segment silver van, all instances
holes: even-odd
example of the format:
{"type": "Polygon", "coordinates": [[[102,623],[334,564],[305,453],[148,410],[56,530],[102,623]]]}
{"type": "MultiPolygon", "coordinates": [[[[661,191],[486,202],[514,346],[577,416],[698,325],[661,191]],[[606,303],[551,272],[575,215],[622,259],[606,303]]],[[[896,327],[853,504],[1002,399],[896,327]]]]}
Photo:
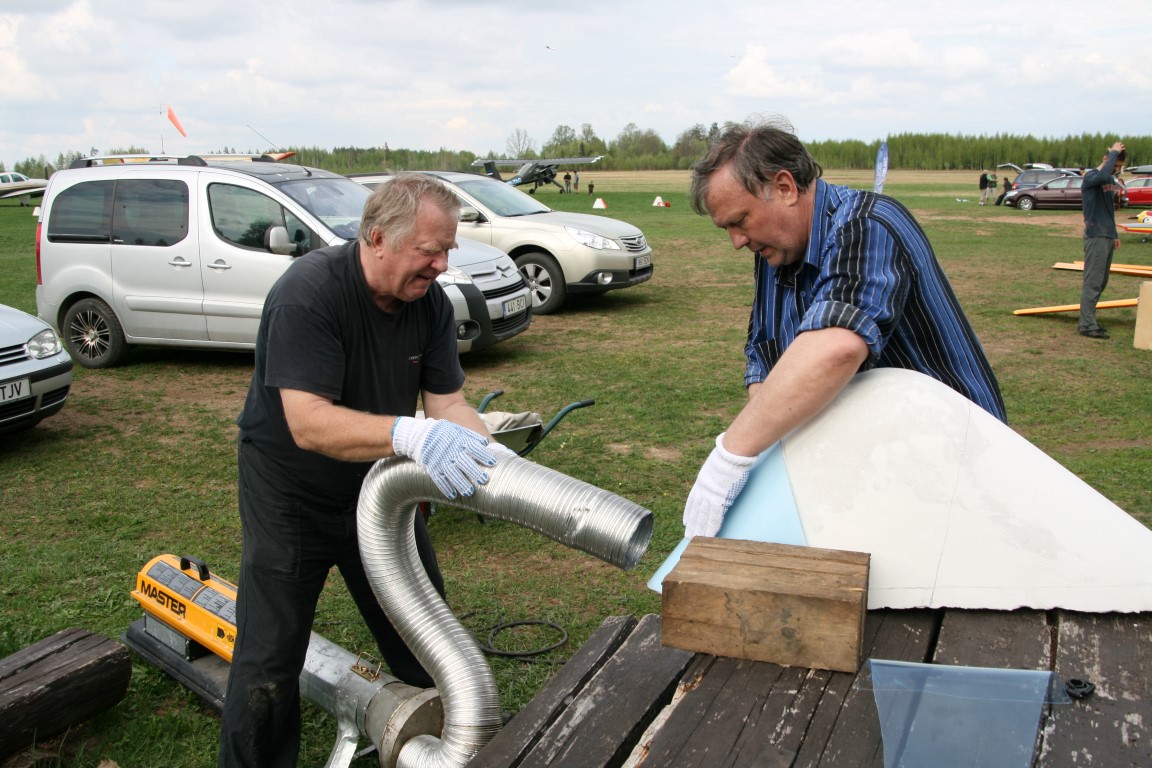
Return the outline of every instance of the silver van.
{"type": "MultiPolygon", "coordinates": [[[[355,238],[368,189],[337,174],[260,157],[211,155],[203,157],[137,156],[81,158],[70,168],[53,174],[45,191],[37,237],[37,314],[57,330],[75,361],[88,368],[109,367],[120,363],[131,344],[241,350],[253,350],[266,293],[293,259],[309,251],[355,238]]],[[[449,270],[439,278],[455,309],[459,352],[478,350],[527,330],[532,310],[529,291],[511,258],[498,250],[463,241],[449,256],[449,270]]]]}

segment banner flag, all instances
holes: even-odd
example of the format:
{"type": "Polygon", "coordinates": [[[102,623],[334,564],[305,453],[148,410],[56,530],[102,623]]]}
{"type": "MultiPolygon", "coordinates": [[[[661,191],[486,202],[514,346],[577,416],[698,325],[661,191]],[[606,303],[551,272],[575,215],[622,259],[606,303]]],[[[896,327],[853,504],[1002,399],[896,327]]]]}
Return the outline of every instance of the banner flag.
{"type": "Polygon", "coordinates": [[[885,140],[880,146],[877,155],[874,180],[874,192],[878,194],[882,193],[888,169],[888,145],[885,140]]]}

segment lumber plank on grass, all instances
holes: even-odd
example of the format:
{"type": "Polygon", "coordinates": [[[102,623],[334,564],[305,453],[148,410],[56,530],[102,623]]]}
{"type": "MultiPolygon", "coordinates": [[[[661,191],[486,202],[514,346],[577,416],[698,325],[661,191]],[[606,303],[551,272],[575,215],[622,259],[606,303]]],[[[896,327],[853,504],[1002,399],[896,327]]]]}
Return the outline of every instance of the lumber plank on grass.
{"type": "MultiPolygon", "coordinates": [[[[1013,315],[1033,315],[1050,313],[1069,312],[1078,312],[1081,305],[1077,304],[1060,305],[1014,310],[1013,315]]],[[[1112,300],[1099,302],[1096,309],[1103,309],[1133,307],[1138,306],[1138,299],[1134,299],[1112,300]]]]}
{"type": "MultiPolygon", "coordinates": [[[[1142,277],[1152,277],[1152,266],[1114,264],[1110,268],[1110,272],[1114,274],[1142,277]]],[[[1084,262],[1080,261],[1072,262],[1058,262],[1054,263],[1053,268],[1057,269],[1075,271],[1083,271],[1084,267],[1084,262]]]]}
{"type": "Polygon", "coordinates": [[[114,640],[82,629],[71,627],[0,660],[0,755],[0,759],[28,748],[116,705],[126,694],[131,675],[131,661],[128,649],[114,640]]]}

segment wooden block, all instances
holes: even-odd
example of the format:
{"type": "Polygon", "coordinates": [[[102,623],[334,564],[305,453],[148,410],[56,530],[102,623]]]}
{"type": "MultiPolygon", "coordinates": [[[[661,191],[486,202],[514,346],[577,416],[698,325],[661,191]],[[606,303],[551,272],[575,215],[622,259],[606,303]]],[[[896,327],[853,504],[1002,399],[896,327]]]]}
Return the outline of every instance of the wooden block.
{"type": "Polygon", "coordinates": [[[1137,309],[1133,346],[1137,349],[1152,350],[1152,281],[1146,281],[1141,284],[1137,309]]]}
{"type": "Polygon", "coordinates": [[[668,646],[716,655],[838,671],[856,672],[860,663],[868,584],[869,554],[739,540],[696,538],[689,544],[677,565],[663,581],[662,614],[662,643],[668,646]]]}

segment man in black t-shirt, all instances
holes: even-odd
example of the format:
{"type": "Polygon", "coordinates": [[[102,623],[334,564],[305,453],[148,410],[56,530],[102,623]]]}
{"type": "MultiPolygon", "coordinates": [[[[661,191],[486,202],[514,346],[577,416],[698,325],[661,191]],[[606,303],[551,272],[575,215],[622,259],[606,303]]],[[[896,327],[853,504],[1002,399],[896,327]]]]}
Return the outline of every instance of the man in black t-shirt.
{"type": "MultiPolygon", "coordinates": [[[[237,638],[221,724],[219,766],[296,766],[300,736],[299,685],[318,597],[333,564],[338,567],[392,674],[407,683],[427,688],[435,684],[400,638],[375,599],[361,563],[356,531],[356,506],[363,478],[378,458],[406,455],[425,468],[445,496],[470,495],[496,460],[486,428],[462,394],[464,376],[457,354],[452,306],[435,279],[447,269],[447,252],[455,246],[459,206],[456,196],[431,176],[401,173],[373,193],[365,207],[357,241],[312,252],[298,259],[273,287],[266,300],[256,346],[254,375],[238,424],[239,506],[243,537],[237,608],[237,638]],[[427,418],[413,419],[419,401],[427,418]]],[[[422,517],[416,514],[416,540],[423,565],[442,595],[443,583],[422,517]]]]}

